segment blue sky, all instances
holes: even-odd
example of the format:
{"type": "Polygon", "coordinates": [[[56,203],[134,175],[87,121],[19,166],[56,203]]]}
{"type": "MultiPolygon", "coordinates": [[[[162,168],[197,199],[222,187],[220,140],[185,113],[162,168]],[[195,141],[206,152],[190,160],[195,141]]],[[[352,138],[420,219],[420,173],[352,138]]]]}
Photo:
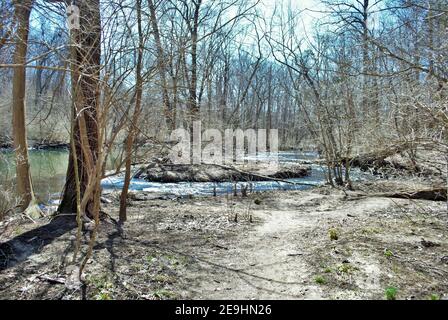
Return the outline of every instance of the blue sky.
{"type": "Polygon", "coordinates": [[[280,6],[285,6],[291,5],[292,9],[297,9],[302,11],[300,18],[302,20],[303,24],[307,29],[312,27],[313,23],[323,15],[316,12],[311,11],[314,10],[318,10],[322,8],[319,0],[261,0],[261,7],[266,8],[266,13],[267,15],[273,11],[275,5],[280,6]]]}
{"type": "MultiPolygon", "coordinates": [[[[317,13],[306,9],[317,10],[321,7],[319,0],[261,0],[259,7],[266,16],[267,17],[271,16],[275,6],[284,7],[290,5],[294,9],[304,10],[303,11],[299,18],[303,21],[303,25],[307,27],[311,27],[312,25],[320,15],[317,13]]],[[[41,18],[45,15],[44,19],[51,19],[51,13],[46,13],[42,11],[39,5],[42,0],[38,0],[37,5],[33,11],[33,18],[32,22],[34,23],[38,22],[39,17],[41,18]]],[[[59,7],[62,8],[62,4],[59,4],[59,7]]]]}

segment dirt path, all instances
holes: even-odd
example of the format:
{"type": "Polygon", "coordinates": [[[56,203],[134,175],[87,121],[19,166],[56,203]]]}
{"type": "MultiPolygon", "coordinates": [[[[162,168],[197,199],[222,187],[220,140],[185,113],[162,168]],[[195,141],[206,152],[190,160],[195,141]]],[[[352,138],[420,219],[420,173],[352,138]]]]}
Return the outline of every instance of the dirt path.
{"type": "MultiPolygon", "coordinates": [[[[203,266],[205,271],[204,278],[200,285],[195,291],[194,298],[226,299],[230,296],[234,299],[316,299],[329,298],[327,290],[315,283],[316,268],[308,262],[307,256],[312,255],[315,247],[319,247],[325,243],[326,229],[335,226],[343,225],[347,219],[347,208],[342,207],[337,210],[338,199],[318,194],[311,193],[302,195],[299,200],[291,199],[277,204],[275,208],[253,209],[254,218],[260,221],[257,225],[226,251],[220,251],[213,261],[216,265],[222,265],[236,271],[231,271],[214,267],[210,268],[203,266]]],[[[391,203],[374,199],[367,199],[350,206],[350,211],[361,212],[366,215],[377,210],[387,209],[391,203]]],[[[370,263],[370,270],[364,270],[368,278],[368,273],[376,269],[374,264],[370,263]]],[[[373,291],[380,291],[381,287],[371,285],[369,289],[373,291]]],[[[366,265],[368,261],[360,261],[366,265]]]]}
{"type": "MultiPolygon", "coordinates": [[[[390,287],[397,288],[397,299],[427,299],[432,296],[442,298],[448,296],[448,236],[445,204],[437,202],[367,198],[348,201],[344,192],[322,188],[311,191],[270,192],[251,195],[247,198],[226,197],[167,200],[133,201],[130,208],[129,220],[122,235],[111,225],[102,229],[93,256],[87,267],[85,297],[89,299],[168,299],[187,298],[202,299],[384,299],[385,290],[390,287]],[[339,240],[330,240],[330,229],[339,240]]],[[[80,299],[82,295],[72,278],[76,268],[71,260],[75,238],[75,231],[56,232],[57,238],[48,243],[44,242],[45,235],[38,234],[29,239],[15,240],[15,234],[24,234],[37,227],[27,224],[8,228],[0,241],[9,244],[13,251],[8,257],[10,265],[0,273],[0,298],[80,299]],[[19,258],[23,260],[16,263],[10,263],[19,258]]],[[[117,213],[117,206],[113,203],[105,207],[114,217],[117,213]]],[[[84,234],[84,245],[88,240],[88,234],[84,234]]]]}

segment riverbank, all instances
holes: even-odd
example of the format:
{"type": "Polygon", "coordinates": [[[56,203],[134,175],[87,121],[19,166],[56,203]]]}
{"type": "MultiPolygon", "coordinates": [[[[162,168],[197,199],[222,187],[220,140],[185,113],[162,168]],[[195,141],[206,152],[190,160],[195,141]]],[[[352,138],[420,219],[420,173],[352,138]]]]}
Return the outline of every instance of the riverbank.
{"type": "MultiPolygon", "coordinates": [[[[29,144],[28,148],[32,150],[49,151],[61,151],[68,150],[69,148],[69,143],[58,141],[52,141],[48,142],[42,141],[30,141],[29,144]]],[[[4,141],[0,141],[0,151],[6,152],[14,150],[13,149],[13,144],[11,141],[5,140],[4,141]]]]}
{"type": "MultiPolygon", "coordinates": [[[[376,181],[354,185],[357,191],[351,192],[323,187],[305,191],[278,191],[248,194],[248,197],[232,196],[141,200],[138,196],[130,198],[129,219],[122,232],[111,222],[103,224],[93,255],[85,273],[87,281],[86,299],[175,299],[179,298],[238,299],[384,299],[387,288],[396,288],[396,299],[416,299],[445,298],[448,294],[448,243],[446,203],[437,201],[397,199],[372,195],[385,188],[376,181]]],[[[37,225],[23,221],[15,221],[2,225],[1,248],[3,254],[0,275],[0,298],[43,299],[79,299],[81,295],[76,278],[76,269],[71,263],[76,231],[53,219],[54,231],[42,233],[29,231],[41,228],[49,222],[43,218],[37,225]]],[[[118,197],[112,193],[108,197],[112,202],[104,205],[104,210],[114,218],[118,216],[118,197]]],[[[409,180],[392,182],[409,186],[409,180]]],[[[84,233],[83,244],[87,242],[89,233],[84,233]]]]}

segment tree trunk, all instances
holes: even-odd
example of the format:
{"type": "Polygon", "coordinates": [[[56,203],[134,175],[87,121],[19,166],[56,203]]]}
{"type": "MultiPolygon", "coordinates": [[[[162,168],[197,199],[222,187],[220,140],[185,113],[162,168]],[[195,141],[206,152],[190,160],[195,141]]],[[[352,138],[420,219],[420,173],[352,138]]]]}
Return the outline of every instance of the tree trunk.
{"type": "Polygon", "coordinates": [[[159,71],[161,81],[162,85],[162,92],[164,108],[164,112],[167,125],[169,131],[175,130],[175,112],[169,98],[168,90],[168,86],[166,73],[167,71],[165,62],[164,51],[162,45],[157,19],[156,12],[153,0],[148,0],[148,3],[150,11],[150,18],[154,36],[157,52],[157,64],[159,71]]]}
{"type": "Polygon", "coordinates": [[[14,58],[14,64],[19,65],[14,68],[13,83],[13,96],[12,111],[13,115],[12,120],[14,143],[16,158],[17,192],[22,198],[21,207],[24,211],[28,207],[33,197],[32,191],[27,142],[25,104],[26,78],[26,70],[25,66],[28,47],[29,24],[29,20],[33,2],[32,0],[29,0],[15,3],[15,16],[17,23],[17,29],[16,44],[14,58]]]}
{"type": "Polygon", "coordinates": [[[189,88],[189,98],[188,100],[189,110],[190,132],[192,138],[193,136],[193,122],[200,120],[200,107],[197,100],[197,76],[198,62],[197,64],[198,56],[197,52],[198,42],[199,16],[202,0],[199,0],[195,5],[193,22],[193,26],[191,32],[191,74],[189,88]]]}
{"type": "MultiPolygon", "coordinates": [[[[273,76],[272,69],[272,65],[269,70],[268,91],[267,111],[266,120],[266,127],[267,147],[267,151],[271,152],[270,151],[271,147],[270,134],[272,127],[272,80],[273,76]]],[[[283,143],[285,143],[285,138],[283,135],[283,143]]],[[[283,132],[284,134],[284,129],[283,132]]]]}
{"type": "Polygon", "coordinates": [[[369,36],[368,32],[369,14],[369,0],[364,0],[362,10],[362,31],[363,35],[362,42],[363,40],[362,53],[363,65],[362,70],[363,68],[363,76],[362,99],[362,105],[363,103],[362,109],[364,116],[364,121],[367,121],[369,119],[370,109],[370,102],[369,95],[370,97],[369,86],[369,75],[370,70],[369,57],[369,46],[368,42],[369,36]]]}
{"type": "MultiPolygon", "coordinates": [[[[100,93],[99,86],[101,55],[101,29],[100,6],[99,0],[87,0],[79,3],[81,22],[81,30],[72,30],[72,38],[75,46],[72,50],[72,79],[74,106],[74,119],[75,123],[72,134],[75,150],[71,150],[64,193],[58,211],[62,213],[77,213],[75,166],[74,161],[77,160],[81,197],[82,199],[90,179],[92,179],[93,169],[97,161],[99,148],[98,143],[98,121],[97,112],[99,105],[100,93]],[[76,152],[76,159],[72,155],[76,152]]],[[[93,213],[95,198],[100,196],[101,192],[93,192],[85,208],[86,214],[91,217],[93,213]]]]}
{"type": "Polygon", "coordinates": [[[224,55],[224,67],[222,85],[220,101],[220,105],[222,121],[222,129],[224,130],[226,126],[227,122],[227,104],[229,89],[229,81],[230,67],[229,65],[230,63],[227,57],[227,56],[224,55]]]}
{"type": "Polygon", "coordinates": [[[124,223],[127,219],[127,200],[131,177],[132,150],[137,130],[136,128],[141,110],[143,78],[142,77],[142,66],[144,46],[144,37],[142,29],[142,23],[141,0],[137,0],[137,19],[139,39],[139,46],[136,70],[136,102],[132,122],[129,126],[129,131],[126,143],[126,169],[123,189],[122,190],[120,201],[120,206],[119,219],[120,223],[124,223]]]}

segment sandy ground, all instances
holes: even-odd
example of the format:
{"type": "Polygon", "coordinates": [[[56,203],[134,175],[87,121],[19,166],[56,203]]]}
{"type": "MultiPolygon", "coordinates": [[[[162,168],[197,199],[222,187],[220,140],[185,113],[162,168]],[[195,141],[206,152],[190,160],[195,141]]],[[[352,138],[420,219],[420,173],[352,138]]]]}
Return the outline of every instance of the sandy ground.
{"type": "MultiPolygon", "coordinates": [[[[131,201],[129,219],[122,232],[111,222],[103,224],[93,255],[85,270],[85,285],[81,286],[77,279],[77,263],[72,262],[76,231],[68,221],[51,222],[51,233],[46,229],[48,220],[44,219],[36,225],[25,221],[16,221],[1,225],[0,250],[0,299],[182,299],[385,299],[386,288],[396,288],[396,299],[425,299],[448,298],[448,215],[445,202],[415,201],[373,197],[353,198],[344,192],[324,187],[308,191],[281,191],[252,194],[247,198],[233,196],[166,200],[131,201]]],[[[103,209],[113,217],[118,215],[115,199],[103,209]]],[[[87,231],[83,236],[83,254],[89,235],[87,231]]]]}

